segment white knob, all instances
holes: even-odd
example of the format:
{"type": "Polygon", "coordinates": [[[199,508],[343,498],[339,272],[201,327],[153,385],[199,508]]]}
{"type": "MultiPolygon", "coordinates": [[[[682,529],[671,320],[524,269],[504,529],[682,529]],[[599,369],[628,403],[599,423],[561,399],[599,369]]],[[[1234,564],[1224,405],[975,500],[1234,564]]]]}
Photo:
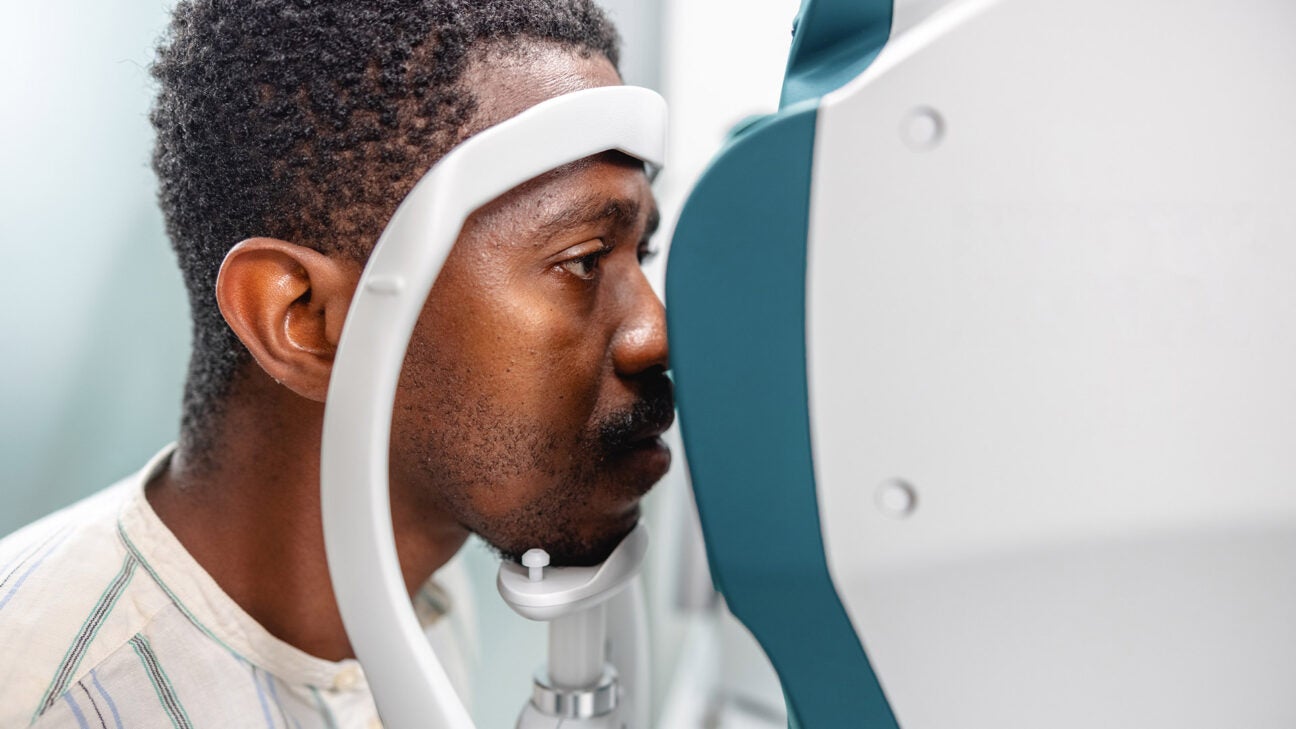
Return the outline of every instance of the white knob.
{"type": "Polygon", "coordinates": [[[945,123],[943,117],[936,110],[926,107],[919,107],[911,111],[902,122],[901,129],[901,135],[905,143],[915,152],[929,151],[936,148],[942,141],[945,131],[945,123]]]}
{"type": "Polygon", "coordinates": [[[543,580],[543,568],[549,565],[550,561],[550,557],[544,549],[534,548],[529,550],[522,555],[522,564],[529,569],[529,579],[533,582],[537,582],[543,580]]]}
{"type": "Polygon", "coordinates": [[[908,517],[914,512],[917,504],[917,494],[912,485],[902,479],[890,479],[880,484],[875,492],[875,503],[882,512],[894,518],[901,519],[908,517]]]}

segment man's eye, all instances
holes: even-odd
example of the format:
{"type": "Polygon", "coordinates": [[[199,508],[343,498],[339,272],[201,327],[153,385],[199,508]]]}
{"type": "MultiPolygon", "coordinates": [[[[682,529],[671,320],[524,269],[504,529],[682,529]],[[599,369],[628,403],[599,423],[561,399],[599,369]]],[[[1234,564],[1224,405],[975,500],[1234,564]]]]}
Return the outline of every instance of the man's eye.
{"type": "Polygon", "coordinates": [[[581,279],[590,280],[597,274],[599,261],[609,252],[605,249],[585,256],[565,261],[559,264],[564,270],[581,279]]]}
{"type": "Polygon", "coordinates": [[[660,253],[660,248],[655,246],[651,246],[646,243],[645,244],[641,244],[638,250],[638,259],[640,264],[644,264],[653,259],[660,253]]]}

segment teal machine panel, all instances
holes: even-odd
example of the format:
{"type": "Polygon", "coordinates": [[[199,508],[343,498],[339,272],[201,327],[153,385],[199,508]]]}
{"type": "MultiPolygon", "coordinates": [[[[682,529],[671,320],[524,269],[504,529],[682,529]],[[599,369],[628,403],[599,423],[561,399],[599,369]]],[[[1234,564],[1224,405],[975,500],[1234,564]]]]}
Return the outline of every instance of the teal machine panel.
{"type": "Polygon", "coordinates": [[[832,583],[822,543],[812,459],[806,368],[806,253],[817,106],[819,98],[858,75],[876,57],[891,32],[892,0],[806,0],[798,16],[779,112],[744,127],[731,138],[699,180],[682,212],[673,239],[666,286],[668,318],[682,429],[713,578],[735,616],[755,635],[783,682],[791,725],[803,729],[892,729],[898,725],[832,583]]]}

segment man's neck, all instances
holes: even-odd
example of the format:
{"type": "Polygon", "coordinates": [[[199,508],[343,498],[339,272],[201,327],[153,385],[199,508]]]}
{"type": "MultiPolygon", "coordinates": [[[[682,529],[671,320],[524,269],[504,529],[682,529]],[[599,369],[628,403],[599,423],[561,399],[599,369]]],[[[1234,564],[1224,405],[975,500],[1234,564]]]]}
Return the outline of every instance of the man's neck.
{"type": "MultiPolygon", "coordinates": [[[[145,493],[151,506],[186,549],[228,595],[273,635],[319,658],[338,660],[354,656],[333,593],[325,555],[319,496],[319,438],[324,407],[296,397],[264,382],[244,382],[226,406],[216,453],[200,463],[182,442],[166,470],[149,483],[145,493]]],[[[458,550],[468,533],[446,516],[411,515],[393,500],[394,526],[404,581],[411,595],[458,550]]]]}

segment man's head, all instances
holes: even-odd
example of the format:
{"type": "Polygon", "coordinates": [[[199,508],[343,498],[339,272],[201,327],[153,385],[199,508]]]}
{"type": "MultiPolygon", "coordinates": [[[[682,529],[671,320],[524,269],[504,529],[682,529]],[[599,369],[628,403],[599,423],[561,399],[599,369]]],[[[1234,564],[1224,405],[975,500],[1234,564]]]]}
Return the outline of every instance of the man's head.
{"type": "MultiPolygon", "coordinates": [[[[268,408],[283,396],[317,428],[333,352],[361,266],[395,207],[428,167],[464,138],[559,93],[617,83],[615,33],[595,6],[582,0],[428,0],[370,5],[343,0],[228,2],[182,2],[154,70],[162,85],[153,117],[159,138],[155,159],[164,211],[190,294],[194,318],[194,350],[186,392],[182,444],[198,462],[219,459],[227,403],[257,393],[259,381],[279,383],[268,408]]],[[[639,268],[657,215],[642,165],[610,152],[562,168],[511,192],[472,215],[441,273],[411,339],[393,417],[391,463],[393,498],[414,526],[422,515],[447,514],[510,555],[540,545],[568,563],[600,559],[634,523],[638,498],[663,474],[670,457],[656,437],[672,418],[663,311],[639,268]]]]}

